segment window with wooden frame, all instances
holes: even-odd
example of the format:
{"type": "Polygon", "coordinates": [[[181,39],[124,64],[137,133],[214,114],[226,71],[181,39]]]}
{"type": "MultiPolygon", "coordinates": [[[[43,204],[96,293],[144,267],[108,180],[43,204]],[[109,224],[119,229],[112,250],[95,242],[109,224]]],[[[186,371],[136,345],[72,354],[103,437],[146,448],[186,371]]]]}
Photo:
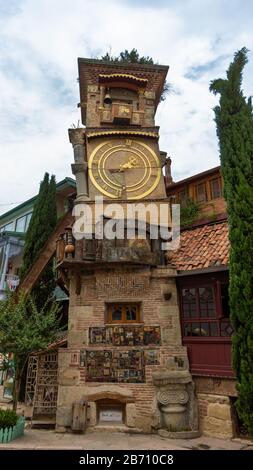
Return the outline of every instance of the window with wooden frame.
{"type": "Polygon", "coordinates": [[[180,205],[185,205],[187,202],[187,193],[186,189],[184,189],[180,191],[177,194],[177,199],[178,203],[182,204],[180,205]]]}
{"type": "Polygon", "coordinates": [[[222,196],[221,178],[219,177],[212,179],[209,181],[210,189],[211,199],[216,199],[222,196]]]}
{"type": "Polygon", "coordinates": [[[136,303],[115,303],[111,304],[107,304],[107,322],[110,323],[136,323],[140,322],[140,304],[136,303]]]}
{"type": "Polygon", "coordinates": [[[204,181],[203,183],[197,184],[195,187],[195,198],[196,202],[201,203],[203,203],[207,201],[206,183],[204,181]]]}
{"type": "Polygon", "coordinates": [[[233,333],[233,328],[230,321],[230,313],[229,296],[228,283],[220,282],[218,285],[218,290],[221,309],[220,326],[220,336],[224,337],[229,336],[233,333]]]}
{"type": "Polygon", "coordinates": [[[231,336],[233,329],[229,319],[227,285],[226,283],[211,283],[197,286],[193,284],[192,285],[182,286],[180,291],[181,303],[181,311],[182,329],[183,337],[204,337],[231,336]]]}

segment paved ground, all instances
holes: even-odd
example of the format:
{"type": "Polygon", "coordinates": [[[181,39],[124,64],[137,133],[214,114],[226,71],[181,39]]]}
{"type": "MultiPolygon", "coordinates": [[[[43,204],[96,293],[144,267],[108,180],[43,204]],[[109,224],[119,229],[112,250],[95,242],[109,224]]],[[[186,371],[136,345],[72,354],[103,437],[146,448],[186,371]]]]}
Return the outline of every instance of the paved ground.
{"type": "Polygon", "coordinates": [[[34,449],[38,450],[41,449],[45,450],[50,449],[95,450],[163,450],[212,450],[216,449],[241,450],[253,450],[253,442],[237,440],[224,440],[213,438],[204,437],[188,440],[176,440],[166,439],[156,435],[135,435],[126,433],[114,432],[103,432],[99,431],[87,433],[83,435],[67,434],[58,434],[51,430],[47,430],[25,429],[25,435],[7,444],[0,444],[0,449],[7,449],[11,450],[18,449],[34,449]]]}

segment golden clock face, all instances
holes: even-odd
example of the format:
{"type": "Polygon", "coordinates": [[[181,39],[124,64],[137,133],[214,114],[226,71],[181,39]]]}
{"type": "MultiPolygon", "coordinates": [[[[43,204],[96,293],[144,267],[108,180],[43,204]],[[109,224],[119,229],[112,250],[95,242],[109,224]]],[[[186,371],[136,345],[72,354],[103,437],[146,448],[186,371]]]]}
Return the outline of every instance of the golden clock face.
{"type": "Polygon", "coordinates": [[[110,198],[135,199],[140,199],[151,193],[159,183],[161,175],[161,164],[155,152],[147,145],[138,140],[120,139],[103,142],[94,149],[90,156],[88,164],[89,170],[89,176],[94,185],[101,193],[110,198]]]}

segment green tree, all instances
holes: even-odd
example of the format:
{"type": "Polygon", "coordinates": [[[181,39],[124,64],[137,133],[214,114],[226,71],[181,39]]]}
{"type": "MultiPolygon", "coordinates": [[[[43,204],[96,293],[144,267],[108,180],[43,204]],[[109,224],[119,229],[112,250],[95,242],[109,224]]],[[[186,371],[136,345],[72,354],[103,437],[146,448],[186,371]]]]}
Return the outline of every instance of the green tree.
{"type": "Polygon", "coordinates": [[[107,52],[104,56],[100,57],[104,60],[116,62],[140,63],[147,64],[154,64],[153,60],[151,57],[147,56],[140,56],[137,50],[138,49],[133,48],[130,52],[127,50],[120,52],[119,56],[113,56],[107,52]]]}
{"type": "Polygon", "coordinates": [[[13,396],[13,409],[16,410],[19,394],[22,375],[30,354],[39,350],[44,349],[55,339],[60,328],[60,308],[58,302],[47,301],[41,309],[37,308],[32,296],[26,296],[21,292],[18,296],[13,293],[7,293],[7,299],[0,302],[0,351],[4,354],[12,352],[14,356],[14,364],[15,374],[13,396]]]}
{"type": "MultiPolygon", "coordinates": [[[[119,56],[114,56],[107,52],[104,56],[101,57],[102,60],[114,62],[138,63],[151,65],[155,63],[151,57],[147,56],[140,56],[137,50],[138,49],[133,48],[131,51],[125,50],[121,52],[120,52],[119,56]]],[[[164,85],[160,100],[160,101],[164,101],[166,99],[166,95],[171,91],[171,87],[169,83],[166,81],[164,85]]]]}
{"type": "Polygon", "coordinates": [[[229,67],[226,79],[218,79],[211,82],[210,90],[221,95],[219,105],[214,108],[219,142],[222,174],[224,179],[224,192],[227,205],[230,243],[231,243],[229,268],[230,276],[230,284],[229,289],[231,317],[235,331],[232,339],[233,363],[238,382],[238,399],[236,405],[240,417],[251,434],[253,434],[253,123],[251,99],[246,100],[241,89],[243,68],[247,62],[247,49],[243,48],[236,53],[233,61],[229,67]]]}
{"type": "MultiPolygon", "coordinates": [[[[56,198],[56,183],[54,175],[49,180],[49,174],[45,173],[44,178],[40,185],[40,189],[34,208],[31,220],[26,234],[23,258],[23,262],[20,273],[21,280],[22,280],[38,257],[41,250],[56,226],[57,221],[56,198]]],[[[55,286],[55,277],[53,260],[51,260],[42,273],[32,292],[36,303],[38,307],[42,307],[48,298],[52,293],[55,286]]]]}

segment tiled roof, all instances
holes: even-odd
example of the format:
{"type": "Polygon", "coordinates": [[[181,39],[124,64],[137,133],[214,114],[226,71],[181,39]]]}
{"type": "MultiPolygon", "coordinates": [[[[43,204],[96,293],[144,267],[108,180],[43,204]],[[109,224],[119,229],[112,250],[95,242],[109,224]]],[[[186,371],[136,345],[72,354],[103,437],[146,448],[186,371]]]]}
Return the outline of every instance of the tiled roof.
{"type": "Polygon", "coordinates": [[[67,336],[66,332],[60,332],[62,333],[59,338],[57,338],[54,342],[49,344],[45,349],[42,349],[38,351],[34,351],[31,355],[36,355],[44,353],[49,350],[58,349],[59,347],[66,346],[67,342],[67,336]]]}
{"type": "Polygon", "coordinates": [[[186,230],[181,233],[180,246],[178,250],[169,252],[169,257],[168,262],[175,266],[178,271],[184,271],[208,268],[218,266],[227,266],[228,264],[229,251],[228,228],[227,221],[222,221],[224,222],[206,225],[189,230],[186,230]]]}

